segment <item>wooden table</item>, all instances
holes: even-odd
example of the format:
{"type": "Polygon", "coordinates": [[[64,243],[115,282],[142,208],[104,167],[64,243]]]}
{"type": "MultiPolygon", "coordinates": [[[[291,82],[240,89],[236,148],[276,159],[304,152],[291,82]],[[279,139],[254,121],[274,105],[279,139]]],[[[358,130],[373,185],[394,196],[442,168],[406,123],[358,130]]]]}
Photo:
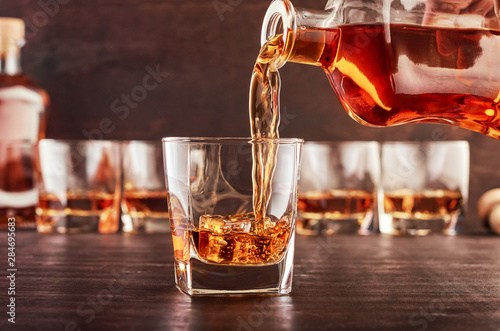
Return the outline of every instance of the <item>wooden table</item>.
{"type": "MultiPolygon", "coordinates": [[[[18,231],[16,239],[17,268],[16,279],[16,325],[7,322],[6,309],[8,283],[5,276],[0,277],[1,307],[0,330],[7,330],[213,330],[336,329],[427,330],[500,330],[500,237],[483,235],[452,237],[432,236],[420,238],[373,236],[339,236],[324,238],[298,237],[296,241],[294,287],[291,296],[209,297],[190,297],[179,292],[174,284],[172,244],[169,235],[84,234],[76,235],[49,235],[18,231]]],[[[6,232],[0,232],[1,253],[6,257],[6,232]]]]}

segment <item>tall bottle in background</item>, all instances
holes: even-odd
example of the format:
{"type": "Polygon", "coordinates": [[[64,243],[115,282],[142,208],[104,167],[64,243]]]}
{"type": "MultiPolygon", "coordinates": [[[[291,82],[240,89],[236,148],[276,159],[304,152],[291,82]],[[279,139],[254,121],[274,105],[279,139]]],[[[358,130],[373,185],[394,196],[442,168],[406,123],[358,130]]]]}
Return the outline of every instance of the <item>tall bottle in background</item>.
{"type": "Polygon", "coordinates": [[[6,228],[9,218],[15,218],[17,228],[35,228],[35,209],[38,198],[38,194],[36,186],[36,154],[38,141],[45,137],[46,121],[49,99],[45,91],[41,89],[28,77],[22,74],[20,55],[20,51],[25,42],[24,37],[25,25],[21,19],[0,17],[0,228],[6,228]]]}

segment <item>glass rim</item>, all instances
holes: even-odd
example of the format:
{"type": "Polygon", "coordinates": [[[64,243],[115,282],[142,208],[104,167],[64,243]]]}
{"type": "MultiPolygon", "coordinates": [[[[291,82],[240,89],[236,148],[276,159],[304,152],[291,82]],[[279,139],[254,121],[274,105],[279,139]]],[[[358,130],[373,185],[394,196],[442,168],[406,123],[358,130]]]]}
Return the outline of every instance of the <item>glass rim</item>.
{"type": "Polygon", "coordinates": [[[376,144],[380,144],[380,142],[379,141],[371,140],[364,140],[366,141],[360,140],[334,140],[330,141],[324,140],[326,141],[320,140],[322,141],[305,141],[304,144],[307,145],[314,145],[312,144],[319,145],[329,145],[350,144],[371,144],[375,143],[376,144]]]}
{"type": "Polygon", "coordinates": [[[125,140],[119,141],[120,143],[125,144],[135,143],[148,144],[161,144],[161,140],[160,139],[154,140],[146,140],[138,139],[134,139],[132,140],[125,140]]]}
{"type": "Polygon", "coordinates": [[[250,137],[165,137],[160,140],[164,143],[192,143],[215,144],[232,144],[251,143],[255,143],[276,142],[279,144],[301,144],[305,141],[301,138],[260,138],[254,139],[250,137]]]}
{"type": "Polygon", "coordinates": [[[46,143],[55,143],[71,145],[86,144],[119,144],[122,142],[118,140],[92,139],[60,139],[44,138],[39,141],[39,144],[46,143]]]}
{"type": "Polygon", "coordinates": [[[440,141],[428,140],[425,140],[421,141],[386,141],[380,142],[382,146],[383,145],[416,145],[435,144],[465,144],[469,145],[469,142],[466,140],[444,140],[440,141]]]}

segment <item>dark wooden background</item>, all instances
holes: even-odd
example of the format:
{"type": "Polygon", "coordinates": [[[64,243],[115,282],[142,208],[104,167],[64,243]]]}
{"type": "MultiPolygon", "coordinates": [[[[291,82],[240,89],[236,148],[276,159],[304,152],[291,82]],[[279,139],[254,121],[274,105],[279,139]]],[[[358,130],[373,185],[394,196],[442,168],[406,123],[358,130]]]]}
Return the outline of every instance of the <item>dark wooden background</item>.
{"type": "MultiPolygon", "coordinates": [[[[139,139],[158,139],[164,136],[249,136],[248,112],[247,107],[250,74],[259,48],[262,19],[270,0],[40,0],[1,0],[0,16],[23,17],[27,23],[27,44],[23,50],[23,66],[26,73],[48,90],[53,104],[48,124],[48,137],[84,139],[89,137],[122,140],[139,139]],[[124,111],[113,112],[112,103],[142,85],[148,66],[169,74],[153,89],[124,116],[124,111]],[[107,120],[106,130],[99,130],[99,122],[107,120]]],[[[438,138],[442,140],[467,139],[471,145],[471,192],[469,205],[468,228],[474,230],[480,229],[476,214],[476,201],[485,190],[500,186],[500,142],[459,128],[423,124],[381,129],[364,127],[351,120],[339,104],[323,72],[316,67],[288,64],[282,69],[282,137],[301,137],[307,140],[430,140],[438,138]]],[[[321,9],[326,1],[294,0],[296,6],[321,9]]],[[[114,106],[124,106],[119,100],[114,106]]]]}

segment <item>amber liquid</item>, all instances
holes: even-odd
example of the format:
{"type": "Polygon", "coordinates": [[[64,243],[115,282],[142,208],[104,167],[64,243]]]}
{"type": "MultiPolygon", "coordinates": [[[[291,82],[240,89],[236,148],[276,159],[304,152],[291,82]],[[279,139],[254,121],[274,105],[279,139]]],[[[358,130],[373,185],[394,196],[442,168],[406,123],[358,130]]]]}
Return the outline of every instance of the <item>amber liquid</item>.
{"type": "Polygon", "coordinates": [[[64,200],[52,193],[41,193],[36,210],[37,218],[37,225],[39,230],[44,228],[45,226],[50,229],[54,227],[54,219],[61,216],[69,216],[88,217],[97,216],[99,219],[98,229],[100,233],[115,232],[118,226],[119,206],[119,198],[112,194],[96,191],[90,191],[85,193],[75,192],[67,192],[64,200]]]}
{"type": "Polygon", "coordinates": [[[442,219],[450,215],[460,213],[463,199],[460,192],[445,190],[426,190],[421,192],[404,189],[390,192],[384,194],[384,209],[385,213],[390,214],[396,218],[429,220],[436,219],[442,219]]]}
{"type": "Polygon", "coordinates": [[[300,40],[289,61],[321,66],[325,71],[338,97],[350,116],[363,124],[377,126],[388,126],[411,122],[439,122],[456,125],[500,140],[500,59],[498,55],[500,42],[500,32],[496,31],[473,29],[457,29],[396,25],[353,25],[342,26],[337,29],[313,29],[297,32],[300,40]]]}
{"type": "MultiPolygon", "coordinates": [[[[264,45],[261,49],[255,64],[251,79],[249,101],[249,109],[251,133],[253,139],[265,138],[279,138],[279,131],[278,133],[280,111],[279,106],[280,77],[275,64],[277,54],[283,46],[281,38],[277,37],[264,45]]],[[[252,155],[253,159],[253,204],[258,233],[262,233],[265,231],[264,224],[262,220],[265,216],[271,193],[271,183],[275,167],[275,162],[277,149],[277,145],[270,143],[265,144],[257,144],[253,145],[252,155]]]]}
{"type": "Polygon", "coordinates": [[[78,193],[68,192],[66,195],[66,201],[61,201],[57,195],[52,193],[44,193],[40,194],[38,207],[41,213],[48,214],[58,214],[61,212],[74,215],[83,216],[99,215],[104,210],[112,206],[115,198],[113,194],[111,194],[100,192],[91,192],[93,191],[85,193],[78,193]]]}
{"type": "Polygon", "coordinates": [[[125,191],[123,198],[126,206],[125,207],[128,214],[133,217],[142,218],[146,217],[165,218],[169,217],[167,201],[167,195],[165,191],[125,191]]]}
{"type": "Polygon", "coordinates": [[[262,234],[255,234],[255,217],[253,212],[248,214],[232,215],[220,216],[222,215],[205,215],[201,217],[198,230],[193,232],[193,238],[198,252],[198,256],[203,260],[208,262],[226,264],[266,264],[279,262],[282,258],[286,249],[290,233],[290,225],[289,220],[285,218],[277,222],[273,222],[267,218],[261,219],[266,225],[266,232],[262,234]]]}
{"type": "Polygon", "coordinates": [[[299,195],[298,204],[298,210],[301,216],[305,218],[318,219],[349,219],[363,217],[368,212],[372,210],[374,205],[375,199],[374,193],[361,190],[330,190],[326,191],[311,191],[299,195]]]}
{"type": "Polygon", "coordinates": [[[296,231],[302,235],[312,235],[342,233],[351,233],[370,234],[369,228],[373,220],[373,210],[375,202],[375,194],[363,190],[333,189],[324,191],[310,191],[300,194],[297,207],[298,213],[296,231]]]}

